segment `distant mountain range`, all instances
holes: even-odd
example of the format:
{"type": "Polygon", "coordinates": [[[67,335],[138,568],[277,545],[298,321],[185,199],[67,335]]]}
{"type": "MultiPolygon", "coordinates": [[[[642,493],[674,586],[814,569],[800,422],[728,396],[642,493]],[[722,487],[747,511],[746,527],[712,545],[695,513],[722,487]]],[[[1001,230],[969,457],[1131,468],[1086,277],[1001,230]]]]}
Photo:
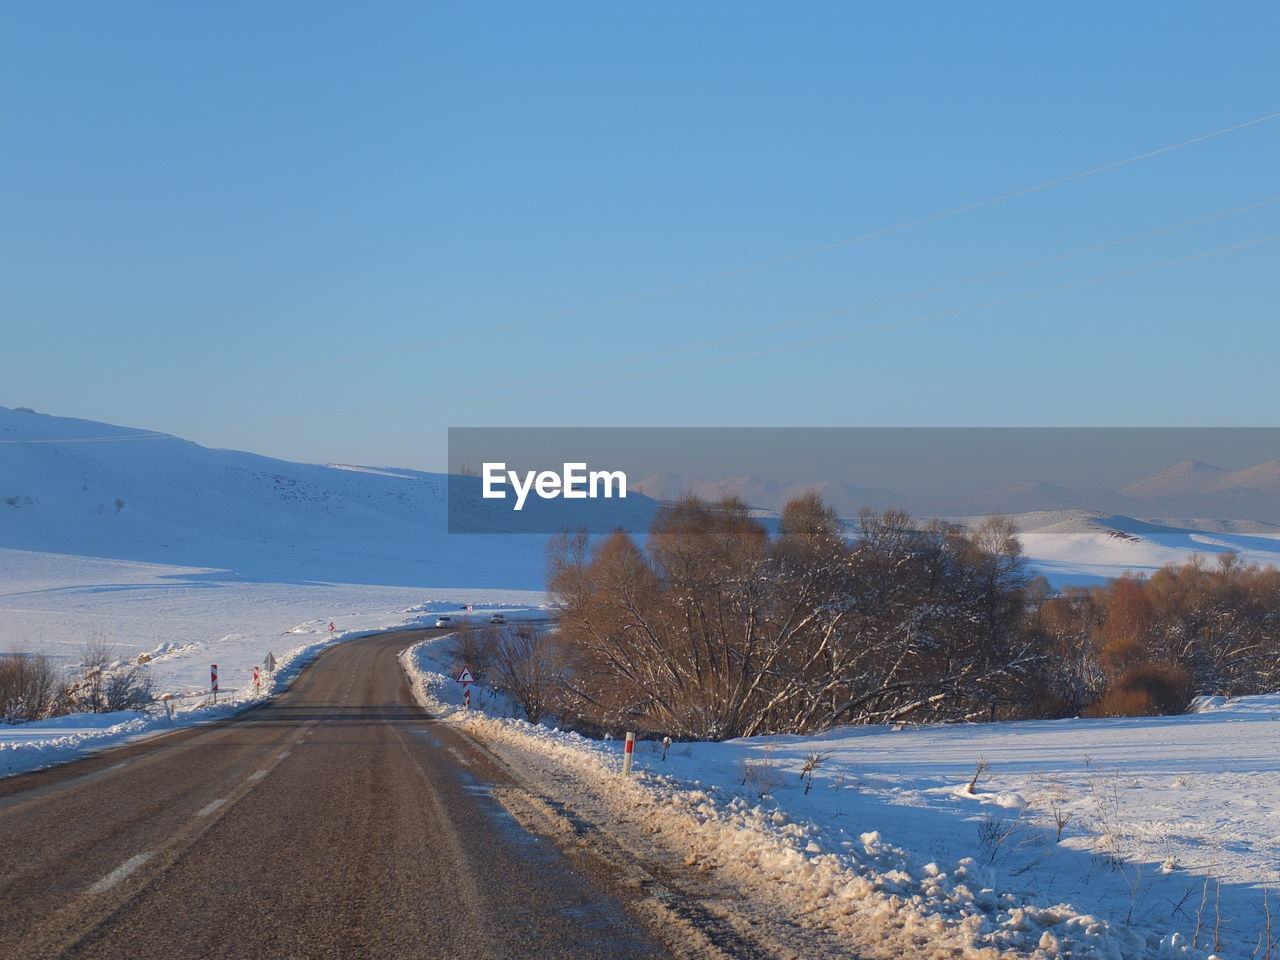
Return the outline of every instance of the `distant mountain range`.
{"type": "Polygon", "coordinates": [[[1237,471],[1228,471],[1214,465],[1192,460],[1184,461],[1166,470],[1124,488],[1121,492],[1130,497],[1171,497],[1213,494],[1229,492],[1280,496],[1280,459],[1237,471]]]}
{"type": "Polygon", "coordinates": [[[759,510],[776,511],[798,494],[815,491],[842,516],[855,516],[862,507],[881,510],[895,506],[918,515],[967,516],[997,512],[1016,514],[1042,511],[1081,510],[1135,516],[1241,519],[1280,522],[1280,459],[1233,471],[1195,460],[1184,461],[1117,490],[1071,488],[1044,481],[1025,481],[973,493],[955,492],[923,497],[836,480],[789,484],[749,475],[710,481],[668,473],[654,475],[631,484],[631,488],[657,500],[669,501],[688,491],[709,500],[733,494],[759,510]]]}

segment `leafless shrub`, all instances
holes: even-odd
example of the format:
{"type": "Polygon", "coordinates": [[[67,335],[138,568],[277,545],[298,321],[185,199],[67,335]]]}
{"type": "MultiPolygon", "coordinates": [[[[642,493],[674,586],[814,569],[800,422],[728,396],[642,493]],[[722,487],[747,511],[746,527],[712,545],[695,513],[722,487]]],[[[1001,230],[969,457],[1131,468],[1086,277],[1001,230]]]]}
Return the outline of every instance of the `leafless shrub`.
{"type": "Polygon", "coordinates": [[[1122,866],[1122,873],[1125,879],[1128,898],[1128,909],[1125,922],[1132,922],[1134,913],[1142,899],[1145,878],[1141,863],[1135,862],[1122,866]]]}
{"type": "Polygon", "coordinates": [[[1264,886],[1262,892],[1262,911],[1264,922],[1263,928],[1259,933],[1257,944],[1251,956],[1257,960],[1273,960],[1278,941],[1273,935],[1273,915],[1269,897],[1269,888],[1264,886]]]}
{"type": "Polygon", "coordinates": [[[1122,818],[1122,806],[1120,796],[1120,777],[1116,772],[1099,775],[1090,785],[1090,801],[1093,811],[1091,827],[1096,858],[1101,862],[1117,868],[1128,858],[1128,846],[1122,818]]]}
{"type": "Polygon", "coordinates": [[[1186,713],[1196,691],[1189,671],[1175,665],[1143,663],[1128,667],[1116,678],[1105,696],[1082,714],[1088,717],[1156,716],[1186,713]]]}
{"type": "Polygon", "coordinates": [[[480,629],[465,624],[449,639],[447,649],[457,668],[469,667],[476,680],[483,680],[491,669],[500,638],[500,631],[491,625],[480,629]]]}
{"type": "Polygon", "coordinates": [[[1201,900],[1196,912],[1195,921],[1195,926],[1192,945],[1193,949],[1198,948],[1201,935],[1203,931],[1205,919],[1205,912],[1207,904],[1210,878],[1206,876],[1203,883],[1201,900]]]}
{"type": "Polygon", "coordinates": [[[988,772],[989,768],[989,762],[984,758],[980,758],[977,763],[974,774],[966,788],[966,793],[971,794],[975,793],[976,786],[982,776],[988,772]]]}
{"type": "Polygon", "coordinates": [[[1059,794],[1050,797],[1048,807],[1051,818],[1056,828],[1056,841],[1061,842],[1064,829],[1072,819],[1073,815],[1066,809],[1066,799],[1059,794]]]}
{"type": "Polygon", "coordinates": [[[14,723],[42,719],[54,712],[57,698],[57,677],[50,660],[42,655],[28,655],[14,650],[0,659],[0,722],[14,723]]]}
{"type": "Polygon", "coordinates": [[[639,715],[649,729],[681,737],[716,740],[773,733],[805,733],[839,724],[986,718],[1013,715],[1023,702],[1027,677],[1043,662],[1033,638],[1018,631],[1030,602],[1028,572],[1010,522],[995,517],[973,530],[913,518],[900,511],[863,514],[858,536],[851,542],[840,519],[815,496],[801,496],[783,507],[777,538],[772,538],[742,501],[727,497],[714,504],[689,496],[661,509],[643,546],[621,532],[592,544],[586,536],[561,537],[549,546],[549,587],[560,613],[559,628],[576,661],[568,688],[601,723],[639,715]]]}
{"type": "Polygon", "coordinates": [[[832,751],[813,751],[806,753],[800,776],[805,783],[805,794],[809,793],[812,787],[813,773],[834,755],[832,751]]]}
{"type": "Polygon", "coordinates": [[[1184,891],[1181,897],[1176,901],[1168,897],[1164,898],[1166,903],[1170,904],[1171,908],[1170,915],[1171,917],[1179,913],[1185,919],[1189,921],[1192,919],[1183,908],[1194,893],[1194,886],[1188,886],[1184,891]]]}
{"type": "Polygon", "coordinates": [[[1013,844],[1009,843],[1010,839],[1019,834],[1024,826],[1024,810],[1020,810],[1015,814],[986,812],[978,825],[978,839],[980,848],[986,852],[987,862],[994,864],[998,858],[1007,857],[1013,844]]]}
{"type": "Polygon", "coordinates": [[[151,673],[143,665],[135,662],[113,665],[115,657],[111,646],[100,640],[90,640],[82,646],[78,665],[62,696],[66,712],[110,712],[122,710],[144,710],[153,702],[151,673]]]}
{"type": "Polygon", "coordinates": [[[782,773],[776,762],[768,758],[764,759],[745,759],[741,761],[742,783],[757,799],[773,793],[782,782],[782,773]]]}
{"type": "Polygon", "coordinates": [[[112,659],[111,647],[99,639],[91,639],[82,644],[77,662],[64,692],[64,699],[67,712],[103,712],[105,708],[104,686],[106,681],[105,672],[112,659]]]}
{"type": "Polygon", "coordinates": [[[772,793],[781,785],[783,777],[781,768],[775,756],[775,747],[772,741],[765,740],[762,750],[762,755],[758,757],[743,757],[739,762],[743,786],[754,796],[761,798],[772,793]]]}
{"type": "Polygon", "coordinates": [[[1213,952],[1216,954],[1221,950],[1223,918],[1221,908],[1221,891],[1222,885],[1220,880],[1217,880],[1215,886],[1214,924],[1213,931],[1213,952]]]}
{"type": "Polygon", "coordinates": [[[1061,777],[1043,770],[1038,770],[1034,775],[1034,783],[1040,788],[1030,795],[1030,804],[1034,809],[1047,812],[1052,818],[1056,812],[1064,812],[1069,800],[1069,796],[1065,782],[1061,777]]]}
{"type": "Polygon", "coordinates": [[[126,710],[146,710],[153,702],[153,679],[151,674],[139,665],[133,664],[108,673],[102,689],[106,712],[126,710]]]}
{"type": "Polygon", "coordinates": [[[493,651],[492,673],[494,685],[517,702],[530,722],[536,723],[554,703],[556,693],[561,687],[562,666],[557,645],[552,637],[544,630],[524,625],[513,625],[500,630],[493,651]]]}

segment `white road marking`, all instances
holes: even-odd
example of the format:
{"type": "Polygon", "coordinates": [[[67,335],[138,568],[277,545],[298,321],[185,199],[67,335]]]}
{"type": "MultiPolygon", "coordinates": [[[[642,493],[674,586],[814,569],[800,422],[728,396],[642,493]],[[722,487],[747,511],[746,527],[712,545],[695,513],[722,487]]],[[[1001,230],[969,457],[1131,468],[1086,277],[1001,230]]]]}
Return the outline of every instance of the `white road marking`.
{"type": "Polygon", "coordinates": [[[220,798],[213,801],[196,813],[196,817],[205,817],[210,815],[220,807],[227,802],[227,798],[220,798]]]}
{"type": "Polygon", "coordinates": [[[255,772],[248,777],[249,780],[254,781],[259,780],[266,776],[271,771],[268,769],[264,769],[255,772]]]}
{"type": "Polygon", "coordinates": [[[278,755],[278,760],[282,761],[283,760],[290,756],[292,751],[286,750],[278,755]]]}
{"type": "Polygon", "coordinates": [[[152,853],[148,852],[134,856],[123,863],[110,873],[88,888],[87,893],[93,895],[102,893],[117,885],[140,867],[151,858],[152,853]]]}

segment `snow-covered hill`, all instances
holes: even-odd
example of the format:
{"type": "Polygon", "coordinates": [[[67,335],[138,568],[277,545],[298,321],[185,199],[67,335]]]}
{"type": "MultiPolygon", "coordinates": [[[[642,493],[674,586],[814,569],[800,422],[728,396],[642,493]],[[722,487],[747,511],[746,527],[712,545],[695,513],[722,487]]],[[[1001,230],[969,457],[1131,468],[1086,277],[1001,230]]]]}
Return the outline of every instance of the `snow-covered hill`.
{"type": "MultiPolygon", "coordinates": [[[[448,534],[446,512],[448,478],[444,475],[343,465],[326,466],[294,463],[237,451],[209,449],[181,438],[84,420],[57,417],[0,407],[0,547],[52,553],[227,569],[242,578],[275,581],[329,581],[400,586],[542,588],[545,563],[545,535],[448,534]]],[[[630,498],[623,508],[643,520],[654,505],[642,498],[630,498]]],[[[572,528],[574,517],[566,509],[563,526],[572,528]]]]}
{"type": "Polygon", "coordinates": [[[1198,555],[1210,563],[1223,553],[1234,553],[1247,564],[1280,566],[1280,525],[1261,521],[1228,521],[1184,519],[1137,519],[1129,516],[1078,511],[1047,511],[1018,515],[1019,538],[1032,565],[1054,585],[1100,582],[1127,572],[1148,575],[1166,564],[1181,564],[1198,555]]]}

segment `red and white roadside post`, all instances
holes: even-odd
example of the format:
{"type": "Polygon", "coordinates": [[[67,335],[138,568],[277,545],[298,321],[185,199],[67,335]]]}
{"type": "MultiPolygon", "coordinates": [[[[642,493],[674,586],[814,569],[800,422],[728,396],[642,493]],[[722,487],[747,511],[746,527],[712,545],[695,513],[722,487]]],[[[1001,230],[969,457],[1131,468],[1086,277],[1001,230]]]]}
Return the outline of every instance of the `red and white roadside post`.
{"type": "Polygon", "coordinates": [[[253,669],[253,678],[255,689],[255,695],[260,695],[261,688],[260,681],[260,667],[256,665],[253,669]]]}
{"type": "Polygon", "coordinates": [[[462,684],[463,688],[464,708],[469,710],[471,701],[470,684],[475,682],[474,675],[468,666],[465,666],[456,678],[458,683],[462,684]]]}
{"type": "Polygon", "coordinates": [[[218,668],[216,664],[211,664],[211,690],[214,702],[216,703],[216,699],[219,687],[218,686],[218,668]]]}
{"type": "Polygon", "coordinates": [[[625,736],[623,771],[623,777],[630,776],[632,767],[635,743],[635,733],[628,731],[625,736]]]}

